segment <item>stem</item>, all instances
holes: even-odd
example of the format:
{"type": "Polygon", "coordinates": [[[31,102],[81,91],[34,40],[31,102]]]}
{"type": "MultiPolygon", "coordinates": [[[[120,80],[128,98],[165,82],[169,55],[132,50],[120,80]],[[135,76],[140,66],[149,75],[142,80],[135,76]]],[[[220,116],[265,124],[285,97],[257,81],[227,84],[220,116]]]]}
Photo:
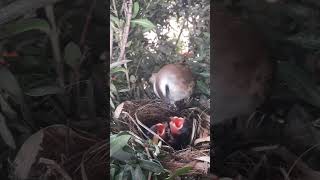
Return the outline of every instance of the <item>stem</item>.
{"type": "Polygon", "coordinates": [[[51,28],[50,39],[53,52],[53,55],[56,62],[56,69],[58,77],[58,79],[60,87],[64,89],[64,73],[63,68],[64,70],[63,61],[61,57],[61,54],[59,40],[59,36],[55,21],[54,13],[52,4],[45,7],[45,11],[51,25],[51,28]]]}
{"type": "MultiPolygon", "coordinates": [[[[122,40],[120,44],[120,54],[118,60],[118,61],[125,60],[125,48],[127,43],[129,31],[130,29],[130,25],[132,14],[132,0],[128,0],[127,5],[124,5],[124,9],[126,16],[126,24],[125,24],[122,36],[122,40]]],[[[126,69],[126,75],[128,86],[129,91],[130,89],[130,81],[129,74],[127,66],[127,64],[124,64],[124,65],[126,69]]]]}
{"type": "Polygon", "coordinates": [[[176,45],[176,49],[177,51],[179,40],[180,42],[181,35],[184,29],[185,25],[186,19],[184,19],[182,27],[179,34],[175,45],[176,45]]]}
{"type": "Polygon", "coordinates": [[[114,62],[112,61],[113,53],[112,55],[113,51],[113,30],[111,24],[110,25],[110,63],[114,62]]]}
{"type": "Polygon", "coordinates": [[[120,49],[121,47],[120,54],[118,60],[119,61],[124,60],[125,54],[125,49],[127,42],[130,26],[131,19],[132,13],[132,0],[129,0],[128,4],[127,5],[126,7],[125,5],[125,11],[127,16],[126,20],[126,24],[125,24],[122,36],[122,39],[120,45],[121,45],[120,49]]]}
{"type": "Polygon", "coordinates": [[[92,15],[94,9],[96,4],[96,0],[93,0],[93,1],[89,10],[89,13],[87,15],[86,20],[83,31],[82,31],[80,43],[80,47],[84,48],[83,47],[86,39],[86,34],[87,34],[90,23],[90,22],[92,15]]]}

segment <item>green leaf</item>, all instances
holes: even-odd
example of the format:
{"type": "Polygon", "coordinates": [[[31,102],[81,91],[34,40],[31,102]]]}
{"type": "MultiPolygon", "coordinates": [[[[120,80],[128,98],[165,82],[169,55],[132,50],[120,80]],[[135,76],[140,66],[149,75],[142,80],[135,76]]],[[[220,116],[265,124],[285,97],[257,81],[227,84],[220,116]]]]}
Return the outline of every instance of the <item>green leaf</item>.
{"type": "Polygon", "coordinates": [[[74,68],[78,65],[80,65],[80,59],[82,54],[79,46],[73,42],[71,42],[65,47],[64,52],[64,58],[67,64],[73,68],[74,68]]]}
{"type": "MultiPolygon", "coordinates": [[[[39,53],[38,57],[36,55],[37,53],[34,54],[36,56],[24,56],[24,60],[22,63],[21,61],[18,63],[22,64],[20,65],[26,69],[36,68],[36,67],[41,65],[41,64],[37,58],[39,57],[40,55],[39,53]]],[[[37,48],[38,53],[39,51],[39,48],[37,48]]],[[[24,49],[26,49],[25,47],[24,49]]]]}
{"type": "Polygon", "coordinates": [[[130,47],[132,45],[132,41],[128,41],[126,47],[130,47]]]}
{"type": "Polygon", "coordinates": [[[138,164],[134,171],[133,177],[135,178],[133,179],[140,180],[146,180],[146,179],[145,175],[144,175],[142,170],[138,164]]]}
{"type": "Polygon", "coordinates": [[[115,177],[115,180],[123,180],[124,178],[124,170],[120,170],[122,171],[115,177]]]}
{"type": "Polygon", "coordinates": [[[202,81],[197,81],[197,85],[200,91],[205,94],[208,95],[210,95],[210,91],[206,84],[202,81]]]}
{"type": "Polygon", "coordinates": [[[123,149],[127,144],[129,140],[131,137],[132,136],[127,133],[126,132],[124,133],[119,133],[117,137],[112,140],[110,144],[110,157],[111,157],[124,162],[128,160],[133,157],[133,154],[131,153],[125,152],[123,149]]]}
{"type": "Polygon", "coordinates": [[[199,74],[199,75],[206,78],[210,77],[210,73],[206,72],[202,72],[200,73],[199,74]]]}
{"type": "Polygon", "coordinates": [[[120,27],[120,20],[118,18],[111,15],[110,14],[110,18],[111,22],[112,22],[118,27],[120,27]]]}
{"type": "Polygon", "coordinates": [[[63,93],[63,89],[59,88],[61,87],[49,85],[48,86],[44,86],[31,89],[24,93],[26,94],[26,95],[34,97],[38,97],[42,96],[58,94],[63,93]]]}
{"type": "Polygon", "coordinates": [[[112,83],[110,83],[110,90],[111,92],[115,92],[116,94],[117,90],[114,84],[112,83]]]}
{"type": "Polygon", "coordinates": [[[111,70],[111,74],[113,74],[119,72],[124,72],[125,74],[126,70],[126,69],[122,67],[116,67],[112,69],[111,70]]]}
{"type": "Polygon", "coordinates": [[[116,171],[116,168],[112,167],[111,166],[110,173],[111,179],[114,179],[116,171]]]}
{"type": "Polygon", "coordinates": [[[13,119],[17,118],[17,113],[6,100],[2,95],[1,93],[0,95],[0,105],[2,113],[9,119],[13,119]]]}
{"type": "Polygon", "coordinates": [[[186,174],[190,172],[191,169],[192,171],[192,167],[186,166],[187,167],[183,167],[178,169],[171,175],[167,178],[165,179],[168,180],[174,180],[177,176],[181,176],[186,174]]]}
{"type": "Polygon", "coordinates": [[[113,156],[113,154],[120,150],[125,146],[126,146],[128,142],[131,137],[131,135],[122,135],[117,137],[112,141],[111,142],[110,156],[113,156]]]}
{"type": "Polygon", "coordinates": [[[30,116],[29,108],[26,104],[25,102],[23,93],[21,88],[20,87],[19,83],[16,78],[6,67],[2,66],[2,68],[0,65],[0,89],[10,96],[15,103],[20,105],[23,118],[30,122],[30,124],[34,124],[33,123],[30,116]]]}
{"type": "Polygon", "coordinates": [[[0,135],[5,143],[11,148],[14,149],[16,149],[16,143],[14,139],[13,135],[8,127],[6,123],[7,120],[6,119],[2,114],[1,112],[0,115],[0,135]]]}
{"type": "Polygon", "coordinates": [[[0,66],[0,89],[5,90],[5,92],[9,94],[12,99],[13,97],[14,102],[20,105],[23,105],[24,103],[24,99],[22,90],[15,76],[11,72],[10,70],[3,66],[0,66]]]}
{"type": "Polygon", "coordinates": [[[48,34],[50,34],[50,27],[47,21],[38,18],[34,18],[32,19],[27,19],[11,23],[7,25],[0,29],[0,39],[7,38],[24,32],[32,30],[39,30],[48,34]]]}
{"type": "Polygon", "coordinates": [[[123,61],[118,61],[111,64],[110,65],[110,69],[113,69],[114,68],[122,65],[132,61],[133,60],[121,60],[123,61]]]}
{"type": "Polygon", "coordinates": [[[118,135],[119,134],[112,134],[114,135],[110,135],[110,142],[114,140],[115,140],[118,135]]]}
{"type": "Polygon", "coordinates": [[[115,108],[115,106],[110,96],[110,105],[114,110],[115,108]]]}
{"type": "Polygon", "coordinates": [[[110,92],[110,98],[115,99],[115,97],[111,91],[110,92]]]}
{"type": "Polygon", "coordinates": [[[152,22],[147,19],[135,19],[131,21],[131,23],[141,25],[142,27],[147,29],[150,30],[154,28],[155,28],[155,26],[152,22]]]}
{"type": "Polygon", "coordinates": [[[210,39],[210,33],[206,32],[203,32],[203,33],[205,37],[210,39]]]}
{"type": "Polygon", "coordinates": [[[139,163],[142,168],[155,173],[158,174],[159,174],[165,171],[164,170],[164,169],[162,165],[158,162],[150,161],[152,160],[147,160],[139,159],[139,163]]]}
{"type": "Polygon", "coordinates": [[[133,13],[132,18],[135,18],[137,15],[139,11],[140,7],[139,8],[139,3],[137,0],[135,3],[134,1],[133,9],[133,13]]]}

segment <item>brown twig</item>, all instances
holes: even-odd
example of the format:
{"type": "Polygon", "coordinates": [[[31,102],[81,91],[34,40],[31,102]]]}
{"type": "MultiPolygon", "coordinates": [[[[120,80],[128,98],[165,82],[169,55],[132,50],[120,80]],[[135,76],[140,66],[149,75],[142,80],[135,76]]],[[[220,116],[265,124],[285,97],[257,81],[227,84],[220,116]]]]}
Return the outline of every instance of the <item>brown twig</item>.
{"type": "Polygon", "coordinates": [[[181,36],[185,26],[186,20],[187,19],[184,19],[183,24],[177,39],[176,42],[175,47],[176,45],[176,50],[178,48],[178,44],[180,40],[181,36]]]}
{"type": "Polygon", "coordinates": [[[87,15],[85,24],[81,35],[80,46],[81,47],[83,47],[85,42],[86,36],[86,35],[88,31],[89,26],[93,11],[96,5],[96,0],[93,0],[91,6],[87,15]]]}
{"type": "Polygon", "coordinates": [[[294,168],[302,158],[302,157],[312,150],[320,146],[320,143],[319,143],[317,144],[316,144],[311,147],[304,152],[297,158],[289,169],[287,175],[288,173],[288,177],[290,177],[290,175],[294,168]]]}
{"type": "Polygon", "coordinates": [[[66,180],[72,180],[72,179],[64,169],[58,164],[54,161],[49,159],[44,158],[40,158],[39,161],[39,163],[46,164],[48,166],[49,166],[54,169],[61,174],[62,177],[66,180]]]}

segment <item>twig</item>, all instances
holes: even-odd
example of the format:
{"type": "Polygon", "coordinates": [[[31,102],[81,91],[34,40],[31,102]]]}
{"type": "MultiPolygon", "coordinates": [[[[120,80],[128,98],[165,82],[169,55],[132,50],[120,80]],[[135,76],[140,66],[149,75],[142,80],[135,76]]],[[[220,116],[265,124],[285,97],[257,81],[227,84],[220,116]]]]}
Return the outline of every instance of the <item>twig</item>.
{"type": "Polygon", "coordinates": [[[40,163],[50,166],[54,169],[58,171],[63,177],[66,180],[72,180],[72,179],[68,174],[62,167],[61,169],[61,166],[54,161],[46,158],[41,158],[39,159],[39,163],[40,163]]]}
{"type": "MultiPolygon", "coordinates": [[[[132,0],[128,0],[127,5],[124,5],[124,10],[126,17],[126,22],[123,30],[121,43],[120,44],[120,54],[118,60],[119,61],[124,60],[125,58],[125,48],[127,44],[128,37],[130,28],[130,24],[132,15],[132,0]]],[[[126,75],[128,86],[129,91],[130,89],[130,80],[128,71],[127,64],[124,64],[124,65],[126,69],[126,75]]]]}
{"type": "Polygon", "coordinates": [[[138,64],[136,68],[135,75],[137,77],[138,70],[143,59],[141,57],[138,62],[138,64]]]}
{"type": "Polygon", "coordinates": [[[80,165],[81,169],[81,175],[83,180],[88,180],[88,177],[84,166],[84,162],[82,161],[80,165]]]}
{"type": "Polygon", "coordinates": [[[175,45],[176,45],[176,50],[178,46],[178,42],[180,41],[181,35],[184,29],[185,25],[186,19],[184,19],[182,27],[179,34],[175,45]]]}
{"type": "Polygon", "coordinates": [[[293,169],[299,161],[300,159],[301,161],[302,157],[312,150],[320,146],[320,143],[319,143],[317,144],[316,144],[308,149],[299,156],[294,162],[288,171],[288,177],[290,177],[290,175],[293,169]]]}
{"type": "Polygon", "coordinates": [[[71,136],[70,133],[71,135],[71,131],[70,128],[71,130],[70,118],[67,118],[67,128],[68,126],[67,131],[67,135],[65,137],[65,152],[68,157],[70,154],[70,140],[71,136]]]}
{"type": "Polygon", "coordinates": [[[141,132],[143,134],[149,139],[149,137],[145,135],[141,129],[138,125],[138,124],[148,131],[155,136],[161,140],[166,144],[169,146],[171,146],[157,134],[150,129],[141,122],[138,118],[136,112],[135,114],[136,122],[134,122],[137,126],[137,127],[141,132]]]}
{"type": "Polygon", "coordinates": [[[59,84],[64,90],[64,73],[63,68],[64,70],[63,61],[61,55],[59,39],[58,29],[57,29],[52,5],[49,5],[45,7],[45,11],[48,19],[51,25],[50,39],[52,47],[54,59],[55,59],[57,65],[56,69],[58,77],[59,84]]]}
{"type": "Polygon", "coordinates": [[[149,138],[142,130],[139,126],[135,120],[129,113],[125,112],[123,112],[128,118],[129,116],[129,118],[136,126],[139,131],[147,138],[149,138]]]}
{"type": "Polygon", "coordinates": [[[116,7],[115,0],[112,0],[113,4],[114,12],[117,17],[118,17],[118,15],[116,7]]]}
{"type": "Polygon", "coordinates": [[[148,180],[151,180],[152,178],[152,172],[149,171],[148,176],[148,180]]]}
{"type": "Polygon", "coordinates": [[[110,63],[114,62],[112,61],[113,53],[113,29],[111,25],[111,22],[110,25],[110,63]]]}
{"type": "Polygon", "coordinates": [[[92,15],[92,13],[94,9],[96,4],[96,0],[93,0],[93,1],[89,10],[89,13],[87,15],[85,25],[81,35],[80,46],[81,47],[83,47],[86,37],[86,36],[90,22],[92,15]]]}

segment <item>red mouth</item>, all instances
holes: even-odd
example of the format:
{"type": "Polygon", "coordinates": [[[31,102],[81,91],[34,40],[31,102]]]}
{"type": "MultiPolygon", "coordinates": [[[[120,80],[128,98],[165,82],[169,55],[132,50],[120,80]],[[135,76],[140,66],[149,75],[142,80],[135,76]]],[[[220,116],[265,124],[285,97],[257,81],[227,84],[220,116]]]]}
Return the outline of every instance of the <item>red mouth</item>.
{"type": "Polygon", "coordinates": [[[179,131],[183,128],[185,119],[180,117],[175,117],[177,116],[169,118],[171,119],[171,120],[169,124],[170,124],[170,128],[172,135],[177,135],[181,134],[181,131],[179,131]]]}
{"type": "Polygon", "coordinates": [[[156,131],[156,132],[159,136],[163,138],[165,134],[165,125],[161,123],[159,123],[155,125],[156,131]]]}

